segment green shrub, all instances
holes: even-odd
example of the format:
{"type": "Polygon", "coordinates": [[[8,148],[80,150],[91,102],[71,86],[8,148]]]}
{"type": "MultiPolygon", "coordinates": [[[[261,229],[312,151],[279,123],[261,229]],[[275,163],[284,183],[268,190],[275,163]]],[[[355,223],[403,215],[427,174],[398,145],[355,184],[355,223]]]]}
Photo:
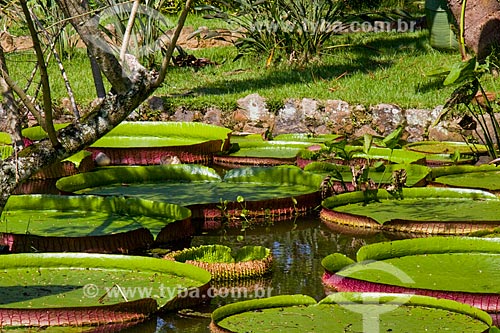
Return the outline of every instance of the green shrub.
{"type": "Polygon", "coordinates": [[[256,54],[265,56],[267,65],[278,59],[284,59],[301,63],[306,63],[316,58],[334,46],[332,37],[340,32],[341,27],[339,22],[348,22],[350,18],[345,15],[345,5],[344,1],[328,0],[274,0],[270,1],[252,0],[236,0],[231,4],[235,7],[232,12],[224,11],[212,6],[213,14],[206,17],[223,19],[235,29],[218,35],[218,37],[229,37],[238,49],[240,56],[246,54],[256,54]]]}

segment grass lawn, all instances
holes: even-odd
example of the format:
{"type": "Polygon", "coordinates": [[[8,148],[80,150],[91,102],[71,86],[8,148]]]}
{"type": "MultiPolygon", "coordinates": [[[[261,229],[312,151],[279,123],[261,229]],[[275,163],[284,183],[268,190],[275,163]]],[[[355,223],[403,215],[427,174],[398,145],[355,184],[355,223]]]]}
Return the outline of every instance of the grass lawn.
{"type": "MultiPolygon", "coordinates": [[[[208,58],[219,64],[198,69],[192,68],[171,68],[164,85],[154,95],[166,97],[172,110],[179,106],[195,109],[202,109],[213,106],[226,110],[234,109],[238,99],[252,93],[257,93],[266,98],[271,109],[277,110],[289,98],[340,99],[352,104],[357,103],[367,105],[382,103],[393,103],[405,108],[431,108],[444,103],[454,87],[443,87],[440,82],[425,75],[430,71],[460,60],[458,52],[440,52],[429,47],[427,31],[410,33],[383,33],[357,34],[338,36],[337,44],[347,44],[351,46],[337,48],[326,54],[319,61],[300,67],[283,61],[266,69],[265,64],[266,55],[259,57],[247,56],[233,62],[237,52],[234,47],[228,46],[188,51],[198,57],[208,58]]],[[[65,66],[79,102],[84,105],[89,103],[95,96],[89,64],[83,51],[83,53],[66,62],[65,66]]],[[[24,85],[34,63],[34,58],[31,52],[7,54],[7,59],[12,76],[24,85]]],[[[60,101],[65,95],[64,81],[60,77],[56,64],[52,64],[49,69],[51,75],[54,101],[60,101]]],[[[486,88],[496,90],[496,80],[486,77],[486,88]]],[[[197,28],[203,21],[197,18],[188,23],[197,28]]],[[[213,28],[215,23],[208,21],[213,28]]]]}

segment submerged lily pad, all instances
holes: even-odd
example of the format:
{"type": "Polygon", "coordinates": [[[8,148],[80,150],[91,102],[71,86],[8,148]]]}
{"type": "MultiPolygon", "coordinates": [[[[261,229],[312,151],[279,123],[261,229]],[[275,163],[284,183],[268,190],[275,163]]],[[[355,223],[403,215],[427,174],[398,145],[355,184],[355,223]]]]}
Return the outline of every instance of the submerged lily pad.
{"type": "Polygon", "coordinates": [[[182,303],[189,304],[201,303],[210,281],[210,274],[204,270],[190,265],[153,258],[116,255],[104,255],[72,253],[14,254],[3,256],[0,263],[2,299],[0,306],[0,324],[3,328],[21,326],[80,326],[118,323],[143,319],[154,313],[178,308],[182,303]],[[187,291],[193,292],[189,298],[187,291]]]}
{"type": "Polygon", "coordinates": [[[185,163],[211,162],[213,154],[224,150],[228,146],[230,129],[201,123],[183,122],[123,122],[89,147],[95,157],[100,152],[106,154],[114,165],[127,165],[168,164],[168,158],[175,156],[185,163]]]}
{"type": "Polygon", "coordinates": [[[2,213],[0,227],[1,237],[1,244],[9,247],[11,252],[55,251],[112,252],[126,252],[147,247],[155,240],[162,243],[193,235],[194,231],[190,221],[190,211],[186,208],[172,204],[145,200],[137,198],[85,196],[24,195],[10,197],[2,213]]]}
{"type": "Polygon", "coordinates": [[[243,168],[229,171],[222,180],[213,169],[194,165],[172,165],[164,166],[109,168],[86,174],[64,178],[58,181],[57,185],[59,189],[68,192],[75,192],[81,194],[90,194],[124,196],[139,196],[146,199],[173,203],[189,207],[193,212],[194,218],[221,217],[222,212],[233,216],[240,215],[242,209],[246,209],[249,214],[272,215],[275,209],[276,216],[291,213],[296,209],[299,213],[309,210],[319,203],[318,189],[322,179],[321,176],[305,172],[296,167],[290,168],[243,168]],[[226,202],[225,213],[221,211],[220,205],[226,202]],[[294,204],[292,197],[296,199],[294,204]]]}
{"type": "Polygon", "coordinates": [[[385,292],[405,293],[425,295],[455,300],[478,307],[486,311],[496,313],[500,311],[500,289],[497,282],[500,277],[498,269],[500,262],[500,243],[498,239],[460,238],[452,237],[433,237],[412,239],[367,245],[361,248],[357,254],[357,264],[343,259],[341,254],[330,255],[321,262],[326,271],[323,280],[326,285],[340,291],[385,292]]]}
{"type": "Polygon", "coordinates": [[[164,258],[191,264],[205,269],[212,274],[212,279],[216,281],[225,280],[236,280],[261,276],[269,273],[272,265],[272,257],[270,249],[260,246],[245,246],[233,253],[231,248],[226,246],[217,245],[205,245],[174,252],[167,254],[164,258]]]}
{"type": "Polygon", "coordinates": [[[226,305],[214,311],[212,315],[212,322],[210,326],[212,332],[337,332],[341,333],[346,332],[346,328],[353,332],[367,332],[374,329],[378,332],[435,332],[439,331],[466,332],[486,332],[492,324],[491,318],[484,312],[467,305],[448,300],[439,300],[431,297],[376,293],[367,294],[357,293],[335,293],[317,303],[312,299],[301,295],[279,296],[240,302],[226,305]]]}
{"type": "Polygon", "coordinates": [[[322,220],[327,224],[332,223],[348,225],[355,227],[370,228],[391,231],[436,234],[466,234],[470,232],[500,225],[500,219],[498,215],[500,208],[500,200],[492,194],[482,191],[462,189],[428,188],[404,188],[401,193],[399,198],[384,190],[378,190],[375,201],[366,202],[366,194],[362,192],[352,192],[330,197],[323,201],[322,220]]]}

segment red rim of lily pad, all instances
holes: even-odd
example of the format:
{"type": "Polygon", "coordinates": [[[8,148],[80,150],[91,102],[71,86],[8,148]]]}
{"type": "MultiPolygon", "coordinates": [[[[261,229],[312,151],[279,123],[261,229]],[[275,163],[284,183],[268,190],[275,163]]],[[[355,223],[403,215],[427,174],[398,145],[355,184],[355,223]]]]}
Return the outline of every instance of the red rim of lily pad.
{"type": "Polygon", "coordinates": [[[195,229],[191,221],[191,213],[187,208],[166,203],[156,203],[146,200],[130,198],[130,199],[114,197],[76,196],[31,195],[25,196],[12,196],[4,211],[7,215],[11,208],[13,211],[26,209],[25,204],[31,209],[30,203],[35,205],[38,203],[44,209],[49,209],[48,204],[52,209],[65,211],[79,208],[98,211],[123,213],[132,215],[137,214],[156,216],[160,214],[174,214],[171,221],[165,224],[154,238],[151,231],[145,227],[137,227],[133,229],[109,234],[95,235],[65,236],[38,235],[33,233],[0,232],[0,245],[7,246],[10,253],[39,252],[75,252],[98,253],[119,253],[124,254],[149,248],[155,244],[168,244],[173,245],[195,234],[195,229]],[[43,204],[45,197],[48,201],[43,204]]]}
{"type": "Polygon", "coordinates": [[[272,255],[269,249],[258,246],[247,246],[235,252],[234,257],[231,248],[221,245],[215,244],[213,245],[204,245],[197,247],[172,252],[166,255],[164,259],[177,261],[191,264],[204,269],[211,273],[214,281],[239,280],[265,276],[270,272],[273,260],[272,255]],[[240,259],[237,257],[243,252],[244,258],[240,259]],[[210,259],[205,258],[206,253],[210,259]],[[226,262],[231,258],[230,262],[226,262]]]}
{"type": "MultiPolygon", "coordinates": [[[[495,324],[499,325],[500,307],[500,294],[475,291],[464,286],[455,289],[452,287],[441,289],[433,283],[432,271],[419,271],[418,265],[415,270],[421,275],[423,274],[433,287],[427,288],[420,286],[410,287],[414,282],[411,273],[389,263],[383,261],[387,259],[396,259],[408,256],[427,257],[434,254],[440,255],[465,254],[472,256],[475,254],[492,255],[492,259],[497,257],[500,252],[499,244],[497,239],[492,239],[448,237],[433,237],[429,238],[410,239],[366,245],[358,250],[357,257],[357,262],[341,254],[337,253],[328,256],[323,259],[322,264],[325,269],[322,279],[325,289],[340,292],[374,292],[406,294],[413,294],[451,300],[471,305],[491,314],[495,324]],[[342,273],[344,269],[355,274],[359,271],[368,270],[382,271],[387,275],[394,275],[399,282],[391,284],[385,279],[371,281],[350,277],[348,273],[342,273]],[[368,266],[371,264],[377,264],[377,266],[368,266]]],[[[465,266],[464,269],[470,277],[470,285],[474,285],[474,278],[473,267],[465,266]]],[[[450,280],[455,281],[453,277],[454,273],[450,273],[450,280]]],[[[461,266],[461,262],[456,261],[457,267],[461,266]]],[[[440,266],[439,261],[432,261],[440,266]]],[[[487,261],[490,265],[494,262],[487,261]]],[[[486,287],[479,288],[480,291],[486,287]]],[[[440,283],[443,284],[442,277],[440,283]]]]}
{"type": "Polygon", "coordinates": [[[118,328],[123,324],[140,322],[159,312],[165,312],[200,304],[209,299],[207,292],[210,284],[210,275],[206,270],[175,262],[170,263],[160,259],[117,255],[103,255],[76,253],[17,254],[5,255],[1,270],[20,276],[2,281],[2,288],[25,288],[26,293],[9,292],[5,296],[5,301],[0,308],[0,327],[6,328],[27,327],[66,326],[78,327],[114,325],[118,328]],[[149,288],[146,294],[132,290],[137,288],[149,288]],[[133,273],[134,278],[123,278],[133,273]]]}
{"type": "Polygon", "coordinates": [[[60,237],[40,236],[28,234],[0,233],[0,245],[7,246],[10,253],[41,252],[62,252],[66,251],[71,252],[102,253],[120,253],[124,254],[138,250],[147,248],[154,243],[154,238],[150,231],[144,228],[127,232],[98,236],[66,237],[60,237]]]}
{"type": "Polygon", "coordinates": [[[178,147],[155,147],[151,148],[147,147],[141,148],[110,148],[100,147],[98,148],[90,147],[86,149],[92,152],[92,156],[95,160],[98,154],[103,153],[110,158],[110,165],[150,165],[169,164],[168,161],[169,158],[177,157],[183,163],[202,164],[207,165],[212,163],[213,159],[212,155],[214,150],[220,151],[221,142],[209,142],[186,146],[178,147]]]}
{"type": "Polygon", "coordinates": [[[83,172],[88,172],[94,169],[95,165],[92,157],[89,153],[89,155],[84,157],[77,166],[71,161],[66,161],[57,162],[39,171],[30,177],[30,179],[38,180],[51,179],[55,179],[68,176],[74,175],[83,172]]]}
{"type": "Polygon", "coordinates": [[[23,309],[0,309],[0,323],[2,327],[6,327],[13,326],[20,327],[71,326],[104,325],[114,323],[122,323],[142,321],[157,311],[157,304],[155,300],[149,298],[133,301],[120,303],[106,306],[97,307],[72,307],[61,309],[31,309],[27,308],[23,309]]]}
{"type": "MultiPolygon", "coordinates": [[[[266,200],[245,201],[247,211],[246,216],[251,221],[253,226],[270,221],[282,221],[309,214],[318,205],[321,200],[319,191],[311,193],[294,196],[293,198],[274,198],[266,200]],[[264,210],[263,205],[270,208],[264,210]]],[[[188,208],[192,211],[193,219],[202,221],[202,230],[215,230],[220,229],[223,225],[232,228],[240,228],[242,225],[241,217],[242,209],[241,204],[235,201],[227,202],[227,208],[226,215],[223,214],[217,204],[189,205],[188,208]],[[226,221],[221,220],[224,218],[230,218],[226,221]]]]}
{"type": "Polygon", "coordinates": [[[213,160],[213,155],[228,148],[230,130],[225,128],[201,123],[171,122],[123,122],[104,137],[88,148],[94,159],[101,153],[109,157],[111,165],[147,165],[170,164],[171,158],[176,157],[183,163],[202,164],[211,164],[213,160]],[[121,142],[120,138],[130,139],[123,141],[130,143],[116,145],[116,141],[121,142]],[[176,140],[165,141],[166,138],[176,138],[176,140]],[[151,140],[150,144],[144,144],[151,140]]]}
{"type": "MultiPolygon", "coordinates": [[[[428,235],[466,235],[473,232],[500,226],[500,219],[496,220],[465,220],[443,221],[438,219],[434,220],[418,220],[410,218],[394,218],[381,224],[373,218],[369,216],[347,212],[338,211],[334,208],[344,205],[362,203],[365,199],[363,192],[350,192],[330,197],[323,201],[320,217],[324,224],[333,229],[337,225],[359,229],[361,233],[365,230],[370,232],[375,231],[382,231],[392,233],[402,233],[428,235]]],[[[438,199],[443,200],[448,196],[453,199],[461,198],[470,200],[482,198],[486,200],[498,201],[497,197],[490,193],[483,191],[463,189],[431,188],[404,188],[402,193],[403,201],[407,198],[429,198],[434,196],[438,199]]],[[[385,190],[379,189],[377,193],[377,200],[392,200],[396,201],[399,199],[385,190]]],[[[373,204],[377,203],[368,203],[368,205],[373,204]]]]}

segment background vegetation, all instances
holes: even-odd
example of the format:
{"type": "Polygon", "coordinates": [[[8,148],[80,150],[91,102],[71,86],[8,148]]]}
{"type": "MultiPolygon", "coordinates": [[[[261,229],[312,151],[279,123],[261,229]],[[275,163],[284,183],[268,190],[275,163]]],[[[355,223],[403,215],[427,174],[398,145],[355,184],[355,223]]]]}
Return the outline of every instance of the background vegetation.
{"type": "MultiPolygon", "coordinates": [[[[168,81],[155,94],[164,97],[171,111],[181,106],[191,109],[203,109],[213,106],[226,110],[234,109],[238,99],[252,93],[258,93],[267,99],[271,108],[278,109],[288,98],[340,99],[352,104],[357,103],[367,105],[382,103],[393,103],[405,108],[433,108],[444,103],[453,90],[452,86],[443,87],[441,79],[425,75],[443,66],[450,66],[461,59],[458,51],[437,51],[429,46],[427,29],[401,33],[395,32],[328,34],[319,33],[297,37],[272,35],[257,35],[251,36],[255,43],[242,42],[234,47],[234,41],[216,47],[185,50],[196,58],[206,58],[216,64],[203,67],[174,67],[170,69],[168,81]],[[281,40],[289,38],[288,44],[278,45],[281,40]],[[298,54],[301,50],[305,53],[301,59],[298,54]]],[[[76,100],[88,105],[95,97],[90,68],[85,52],[68,45],[62,45],[65,56],[64,65],[75,90],[76,100]]],[[[203,25],[211,30],[231,29],[246,21],[237,5],[249,4],[250,0],[238,0],[227,3],[213,0],[200,0],[195,2],[198,9],[206,5],[219,6],[219,11],[210,11],[213,17],[224,18],[207,20],[198,12],[189,16],[186,25],[197,29],[203,25]]],[[[351,12],[379,14],[383,10],[386,14],[393,10],[406,9],[414,17],[420,17],[423,12],[423,1],[404,1],[384,0],[369,2],[346,0],[342,5],[342,10],[330,11],[332,20],[348,17],[352,19],[351,12]]],[[[34,58],[30,52],[16,52],[6,55],[14,78],[20,81],[26,79],[32,69],[34,58]]],[[[53,62],[49,68],[52,80],[54,103],[59,105],[66,94],[63,81],[59,79],[57,65],[53,62]]],[[[164,12],[176,12],[184,1],[151,0],[150,5],[164,12]]],[[[496,80],[490,75],[484,75],[483,80],[486,89],[496,89],[496,80]]],[[[312,8],[311,19],[318,17],[325,8],[312,8]]],[[[268,6],[265,12],[269,15],[280,15],[279,10],[273,14],[273,7],[268,6]]],[[[272,0],[265,3],[281,4],[284,0],[272,0]]],[[[249,17],[254,17],[260,13],[254,8],[249,17]]],[[[157,53],[156,63],[161,63],[161,53],[157,53]]],[[[156,61],[148,59],[148,66],[154,66],[156,61]]],[[[55,18],[49,12],[40,16],[55,18]]],[[[168,19],[175,21],[177,16],[172,14],[168,19]]],[[[203,44],[203,37],[198,35],[198,41],[203,44]]],[[[22,32],[21,28],[10,32],[22,32]]],[[[303,0],[292,1],[301,4],[303,0]]],[[[301,15],[299,11],[293,15],[301,15]]],[[[375,19],[381,16],[371,16],[375,19]]]]}

